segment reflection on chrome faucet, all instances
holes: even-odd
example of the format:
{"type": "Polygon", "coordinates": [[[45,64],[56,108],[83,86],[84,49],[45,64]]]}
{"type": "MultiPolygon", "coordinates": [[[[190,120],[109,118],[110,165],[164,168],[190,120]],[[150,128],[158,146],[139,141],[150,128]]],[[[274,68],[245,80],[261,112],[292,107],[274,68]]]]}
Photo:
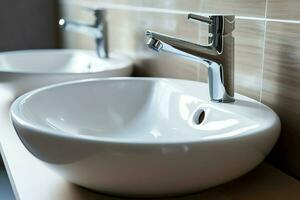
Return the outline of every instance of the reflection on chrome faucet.
{"type": "Polygon", "coordinates": [[[156,51],[163,51],[203,63],[208,67],[209,83],[209,89],[211,100],[217,102],[234,102],[234,40],[232,33],[235,27],[235,16],[231,15],[215,15],[207,17],[193,14],[189,14],[187,19],[192,19],[204,22],[209,24],[209,32],[208,45],[195,44],[190,42],[166,35],[150,31],[146,31],[146,35],[150,38],[148,42],[148,47],[156,51]]]}
{"type": "Polygon", "coordinates": [[[101,9],[92,10],[94,13],[96,19],[94,24],[86,24],[82,22],[68,21],[62,18],[59,21],[59,25],[65,29],[68,30],[74,31],[88,35],[95,38],[96,46],[96,50],[98,57],[103,58],[107,58],[109,57],[108,52],[108,37],[107,30],[108,32],[107,26],[106,15],[106,11],[101,9]]]}

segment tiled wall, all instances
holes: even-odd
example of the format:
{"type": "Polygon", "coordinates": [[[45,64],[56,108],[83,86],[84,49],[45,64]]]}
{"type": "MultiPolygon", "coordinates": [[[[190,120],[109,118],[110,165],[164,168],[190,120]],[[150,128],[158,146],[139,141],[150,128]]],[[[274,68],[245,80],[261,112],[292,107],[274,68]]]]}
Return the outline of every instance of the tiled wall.
{"type": "MultiPolygon", "coordinates": [[[[203,43],[207,41],[207,27],[187,20],[187,12],[236,14],[236,29],[234,33],[236,43],[235,62],[235,79],[236,91],[260,101],[272,107],[279,115],[282,121],[282,134],[277,146],[270,157],[272,162],[277,166],[296,177],[300,178],[300,13],[300,2],[296,0],[225,0],[105,0],[61,0],[62,15],[70,18],[92,20],[86,11],[82,11],[78,6],[97,7],[105,7],[109,10],[108,15],[111,51],[124,53],[136,59],[135,75],[172,77],[195,80],[206,81],[207,77],[207,70],[199,64],[170,55],[162,53],[158,56],[148,49],[145,44],[146,39],[144,35],[145,31],[149,29],[184,38],[194,42],[199,42],[203,43]]],[[[93,48],[94,44],[90,38],[74,33],[64,33],[66,47],[75,48],[93,48]]]]}

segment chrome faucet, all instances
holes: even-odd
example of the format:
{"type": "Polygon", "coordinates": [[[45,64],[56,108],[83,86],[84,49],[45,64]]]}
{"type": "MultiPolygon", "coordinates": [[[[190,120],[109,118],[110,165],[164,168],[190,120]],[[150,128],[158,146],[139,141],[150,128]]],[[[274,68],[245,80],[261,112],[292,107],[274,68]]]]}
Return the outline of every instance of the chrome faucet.
{"type": "Polygon", "coordinates": [[[234,102],[234,37],[231,35],[235,27],[235,16],[231,15],[224,15],[202,16],[193,14],[189,14],[187,19],[192,19],[207,23],[209,27],[208,45],[204,45],[196,44],[173,37],[147,30],[146,35],[150,38],[147,44],[152,49],[158,52],[163,51],[171,53],[193,60],[203,63],[208,68],[209,84],[209,92],[211,100],[217,102],[234,102]]]}
{"type": "Polygon", "coordinates": [[[107,26],[106,15],[106,11],[101,9],[94,9],[96,10],[91,9],[94,13],[95,17],[95,21],[94,24],[86,24],[82,22],[68,21],[62,18],[59,21],[59,25],[65,29],[75,31],[81,33],[86,34],[95,38],[96,46],[96,52],[99,58],[107,58],[109,57],[108,52],[108,35],[107,30],[108,32],[107,26]]]}

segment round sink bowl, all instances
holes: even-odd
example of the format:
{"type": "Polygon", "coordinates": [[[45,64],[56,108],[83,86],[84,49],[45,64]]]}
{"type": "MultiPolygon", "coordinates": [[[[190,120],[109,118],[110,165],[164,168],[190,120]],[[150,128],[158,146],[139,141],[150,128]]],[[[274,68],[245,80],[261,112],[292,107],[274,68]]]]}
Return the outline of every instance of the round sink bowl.
{"type": "Polygon", "coordinates": [[[260,163],[270,151],[278,138],[280,127],[280,122],[276,114],[268,107],[256,101],[236,93],[234,103],[215,103],[209,101],[207,84],[196,82],[172,79],[148,78],[108,78],[70,82],[42,88],[28,93],[18,98],[11,107],[11,115],[13,124],[22,142],[31,153],[69,181],[84,187],[97,191],[116,195],[140,197],[152,197],[169,196],[194,192],[218,185],[236,178],[248,172],[260,163]]]}
{"type": "Polygon", "coordinates": [[[60,49],[46,49],[44,50],[41,49],[37,50],[29,50],[15,51],[0,53],[0,82],[2,85],[7,84],[16,97],[33,89],[52,84],[68,81],[89,78],[111,77],[124,76],[130,76],[132,71],[132,63],[127,58],[113,54],[109,59],[99,59],[94,51],[84,50],[60,49]]]}

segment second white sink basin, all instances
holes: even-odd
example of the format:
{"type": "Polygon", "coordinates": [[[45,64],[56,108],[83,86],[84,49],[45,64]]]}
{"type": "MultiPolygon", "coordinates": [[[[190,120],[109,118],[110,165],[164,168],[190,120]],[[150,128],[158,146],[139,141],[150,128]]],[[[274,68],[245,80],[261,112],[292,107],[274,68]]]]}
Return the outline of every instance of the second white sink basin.
{"type": "Polygon", "coordinates": [[[127,58],[113,55],[108,59],[99,59],[93,51],[86,50],[56,49],[47,49],[45,50],[33,50],[15,51],[0,53],[0,83],[8,85],[13,93],[14,96],[18,96],[33,89],[51,84],[67,81],[89,78],[111,77],[122,76],[130,76],[132,69],[132,63],[127,58]]]}
{"type": "Polygon", "coordinates": [[[34,155],[71,182],[97,191],[126,196],[144,196],[148,197],[167,196],[199,191],[228,181],[238,177],[248,172],[260,163],[270,151],[278,137],[280,129],[280,122],[276,114],[265,105],[241,95],[235,94],[236,101],[232,103],[214,103],[209,101],[207,84],[196,82],[171,79],[137,78],[112,78],[104,79],[79,81],[51,86],[33,91],[22,96],[13,103],[11,110],[12,121],[19,136],[28,150],[34,155]]]}

